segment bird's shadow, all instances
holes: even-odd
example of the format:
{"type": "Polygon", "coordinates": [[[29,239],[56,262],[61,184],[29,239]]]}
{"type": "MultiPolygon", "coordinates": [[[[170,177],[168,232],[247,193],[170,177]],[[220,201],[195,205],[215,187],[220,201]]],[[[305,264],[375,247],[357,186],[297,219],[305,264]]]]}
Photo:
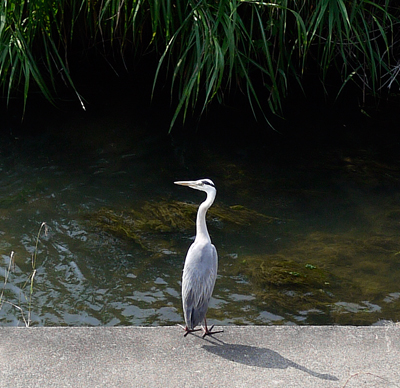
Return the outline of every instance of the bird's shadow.
{"type": "Polygon", "coordinates": [[[292,367],[319,379],[334,381],[338,381],[338,377],[328,374],[324,374],[316,372],[294,362],[282,356],[278,353],[269,349],[246,345],[224,343],[223,341],[217,340],[217,342],[209,341],[210,345],[203,345],[202,348],[211,353],[228,360],[249,366],[253,366],[267,368],[285,369],[289,367],[292,367]]]}

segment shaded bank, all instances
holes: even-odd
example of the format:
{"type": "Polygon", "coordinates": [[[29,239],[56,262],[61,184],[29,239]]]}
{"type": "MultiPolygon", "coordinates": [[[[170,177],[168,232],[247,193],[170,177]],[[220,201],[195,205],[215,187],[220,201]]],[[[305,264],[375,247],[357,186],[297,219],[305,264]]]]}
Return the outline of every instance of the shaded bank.
{"type": "MultiPolygon", "coordinates": [[[[164,2],[145,0],[90,2],[84,0],[76,2],[46,0],[39,2],[10,0],[1,4],[0,42],[3,49],[0,58],[0,82],[5,100],[20,98],[23,111],[32,86],[48,100],[54,103],[57,95],[73,97],[78,105],[86,109],[85,94],[75,76],[81,67],[90,69],[96,61],[103,61],[116,73],[123,71],[134,72],[136,64],[145,57],[152,58],[153,69],[148,83],[155,97],[165,85],[170,91],[173,107],[170,119],[170,129],[176,120],[204,114],[212,102],[228,102],[235,98],[236,93],[243,95],[254,116],[266,118],[272,125],[270,113],[281,115],[285,112],[283,101],[296,87],[305,88],[307,75],[322,82],[320,88],[334,96],[339,92],[348,91],[346,86],[350,81],[359,88],[360,105],[364,104],[368,95],[388,94],[397,81],[399,8],[386,1],[310,1],[295,3],[282,0],[272,3],[253,1],[168,1],[164,2]]],[[[98,74],[98,82],[102,82],[102,74],[98,74]]]]}

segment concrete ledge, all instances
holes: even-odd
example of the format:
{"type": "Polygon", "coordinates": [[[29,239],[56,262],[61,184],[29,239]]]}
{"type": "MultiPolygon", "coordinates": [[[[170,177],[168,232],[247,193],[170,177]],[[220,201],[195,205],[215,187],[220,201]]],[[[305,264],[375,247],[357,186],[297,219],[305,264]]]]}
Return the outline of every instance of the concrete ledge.
{"type": "Polygon", "coordinates": [[[354,327],[332,326],[319,327],[301,326],[267,326],[225,327],[223,333],[204,339],[200,335],[190,335],[184,338],[182,329],[176,327],[28,328],[0,328],[0,387],[24,388],[71,387],[116,387],[120,388],[145,387],[300,387],[392,388],[400,386],[400,325],[373,327],[354,327]]]}

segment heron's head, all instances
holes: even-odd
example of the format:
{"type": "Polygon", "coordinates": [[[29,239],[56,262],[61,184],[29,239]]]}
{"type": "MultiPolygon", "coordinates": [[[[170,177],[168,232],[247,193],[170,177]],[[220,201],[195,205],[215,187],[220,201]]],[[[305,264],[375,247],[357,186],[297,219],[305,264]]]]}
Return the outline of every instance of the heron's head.
{"type": "Polygon", "coordinates": [[[207,192],[207,193],[216,192],[216,189],[214,183],[209,179],[199,179],[201,180],[191,181],[179,181],[173,182],[178,185],[187,186],[194,189],[207,192]]]}

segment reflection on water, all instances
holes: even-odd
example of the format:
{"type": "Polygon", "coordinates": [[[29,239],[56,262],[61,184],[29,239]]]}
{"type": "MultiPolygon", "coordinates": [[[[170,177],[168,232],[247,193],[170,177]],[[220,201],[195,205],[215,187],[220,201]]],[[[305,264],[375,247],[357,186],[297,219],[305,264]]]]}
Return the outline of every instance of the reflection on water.
{"type": "MultiPolygon", "coordinates": [[[[140,131],[115,130],[108,132],[109,121],[103,120],[103,137],[87,121],[68,138],[59,133],[14,141],[3,148],[0,158],[0,271],[0,325],[23,325],[29,314],[33,325],[163,325],[181,323],[180,277],[185,253],[193,238],[194,224],[177,224],[173,227],[164,220],[179,218],[179,205],[194,222],[193,206],[186,208],[182,202],[196,205],[204,199],[201,193],[176,190],[174,180],[210,177],[217,183],[218,193],[214,209],[209,215],[209,229],[220,256],[219,275],[209,311],[209,320],[218,324],[373,324],[385,320],[397,320],[400,307],[399,277],[400,231],[400,168],[394,161],[382,162],[365,150],[348,155],[342,150],[309,157],[267,157],[261,152],[249,155],[244,152],[222,154],[206,144],[191,150],[165,136],[142,135],[140,131]],[[119,220],[124,228],[129,224],[131,232],[119,233],[109,225],[119,220]],[[37,259],[31,293],[32,257],[37,243],[37,259]],[[47,223],[48,233],[37,236],[42,221],[47,223]],[[10,251],[15,251],[15,262],[10,264],[10,251]],[[178,206],[173,213],[170,206],[178,206]],[[238,214],[241,222],[234,221],[238,214]]],[[[77,124],[67,122],[64,129],[77,124]]]]}

